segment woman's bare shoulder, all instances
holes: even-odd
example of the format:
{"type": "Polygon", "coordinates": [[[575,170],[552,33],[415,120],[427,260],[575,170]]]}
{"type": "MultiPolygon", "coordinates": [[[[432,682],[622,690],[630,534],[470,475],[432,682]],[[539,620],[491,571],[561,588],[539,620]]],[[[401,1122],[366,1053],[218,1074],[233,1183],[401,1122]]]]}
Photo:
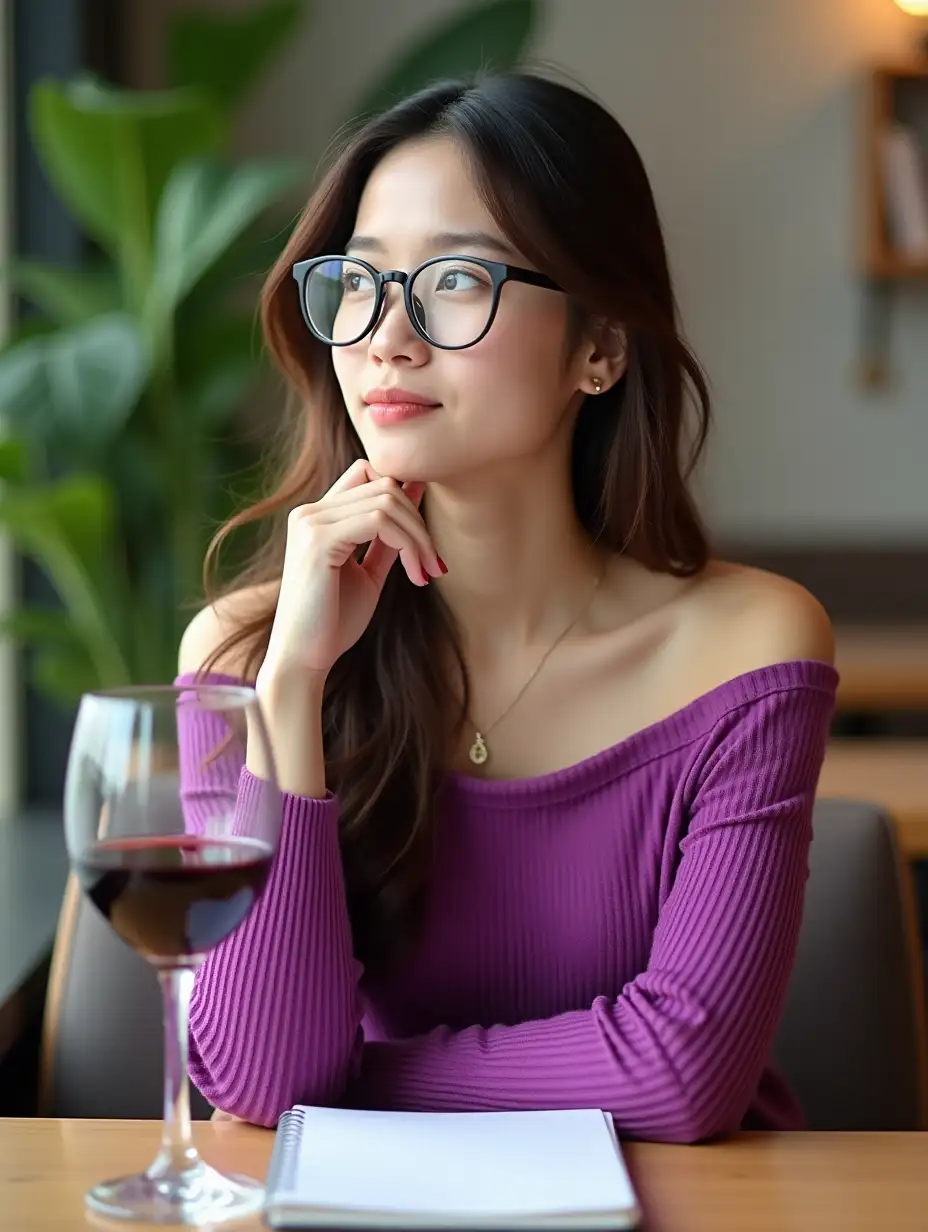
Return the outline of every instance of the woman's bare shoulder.
{"type": "MultiPolygon", "coordinates": [[[[275,581],[244,588],[230,593],[203,608],[192,618],[183,635],[179,650],[178,672],[182,674],[197,672],[243,623],[266,611],[269,603],[275,599],[280,585],[275,581]]],[[[212,671],[238,677],[244,674],[248,650],[247,644],[239,644],[210,665],[212,671]]]]}
{"type": "Polygon", "coordinates": [[[723,678],[779,662],[810,659],[831,663],[834,659],[834,632],[828,615],[821,603],[805,587],[790,579],[761,569],[714,559],[707,567],[699,583],[691,590],[683,622],[684,638],[697,638],[710,659],[715,659],[723,678]]]}

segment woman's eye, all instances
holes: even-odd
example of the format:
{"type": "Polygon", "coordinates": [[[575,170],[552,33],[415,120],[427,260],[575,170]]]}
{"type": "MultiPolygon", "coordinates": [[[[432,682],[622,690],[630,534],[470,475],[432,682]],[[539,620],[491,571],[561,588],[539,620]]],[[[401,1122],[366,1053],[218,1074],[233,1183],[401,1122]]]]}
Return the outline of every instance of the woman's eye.
{"type": "Polygon", "coordinates": [[[457,291],[472,290],[484,285],[481,279],[475,274],[469,271],[461,270],[450,270],[443,273],[438,284],[438,291],[457,291]]]}
{"type": "Polygon", "coordinates": [[[346,293],[357,293],[370,287],[371,281],[369,276],[364,273],[353,271],[343,273],[342,281],[344,289],[346,293]]]}

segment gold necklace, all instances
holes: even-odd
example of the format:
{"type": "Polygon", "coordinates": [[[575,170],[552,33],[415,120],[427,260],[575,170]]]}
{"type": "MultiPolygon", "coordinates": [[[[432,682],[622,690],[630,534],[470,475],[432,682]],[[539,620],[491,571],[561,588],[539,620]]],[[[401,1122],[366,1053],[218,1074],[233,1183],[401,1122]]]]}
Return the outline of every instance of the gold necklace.
{"type": "Polygon", "coordinates": [[[482,731],[478,729],[476,723],[471,722],[475,728],[475,738],[468,754],[470,761],[477,766],[482,765],[488,761],[490,754],[486,739],[492,731],[511,711],[522,697],[541,670],[552,653],[587,611],[600,584],[605,573],[605,566],[594,582],[592,590],[585,604],[573,619],[552,644],[543,656],[508,707],[497,717],[491,725],[482,731]]]}

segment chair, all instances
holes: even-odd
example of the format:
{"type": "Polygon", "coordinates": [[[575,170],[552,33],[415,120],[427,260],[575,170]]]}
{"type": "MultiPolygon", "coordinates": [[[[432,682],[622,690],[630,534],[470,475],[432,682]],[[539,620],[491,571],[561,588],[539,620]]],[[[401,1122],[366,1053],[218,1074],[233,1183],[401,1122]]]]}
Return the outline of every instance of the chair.
{"type": "Polygon", "coordinates": [[[890,819],[878,806],[845,800],[820,800],[816,803],[809,881],[795,967],[772,1059],[790,1082],[803,1107],[811,1130],[916,1130],[926,1126],[926,1051],[924,975],[909,881],[898,858],[890,819]]]}
{"type": "MultiPolygon", "coordinates": [[[[118,938],[81,890],[72,873],[65,889],[49,976],[43,1031],[39,1102],[41,1116],[83,1118],[159,1119],[163,1110],[163,1036],[161,994],[153,968],[118,938]]],[[[177,780],[166,776],[153,780],[155,829],[169,834],[179,829],[179,793],[177,780]]],[[[191,1084],[191,1117],[207,1120],[213,1108],[191,1084]]],[[[132,807],[131,800],[121,806],[132,807]]]]}

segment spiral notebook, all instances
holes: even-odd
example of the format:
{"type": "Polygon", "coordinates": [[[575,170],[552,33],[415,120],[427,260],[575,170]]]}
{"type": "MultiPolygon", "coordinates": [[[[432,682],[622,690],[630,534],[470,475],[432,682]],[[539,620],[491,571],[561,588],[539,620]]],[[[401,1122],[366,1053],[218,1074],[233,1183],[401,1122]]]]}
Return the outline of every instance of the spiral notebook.
{"type": "Polygon", "coordinates": [[[424,1229],[629,1229],[638,1225],[641,1215],[610,1117],[597,1110],[479,1113],[396,1113],[297,1106],[281,1116],[266,1185],[264,1219],[269,1228],[424,1229]]]}

